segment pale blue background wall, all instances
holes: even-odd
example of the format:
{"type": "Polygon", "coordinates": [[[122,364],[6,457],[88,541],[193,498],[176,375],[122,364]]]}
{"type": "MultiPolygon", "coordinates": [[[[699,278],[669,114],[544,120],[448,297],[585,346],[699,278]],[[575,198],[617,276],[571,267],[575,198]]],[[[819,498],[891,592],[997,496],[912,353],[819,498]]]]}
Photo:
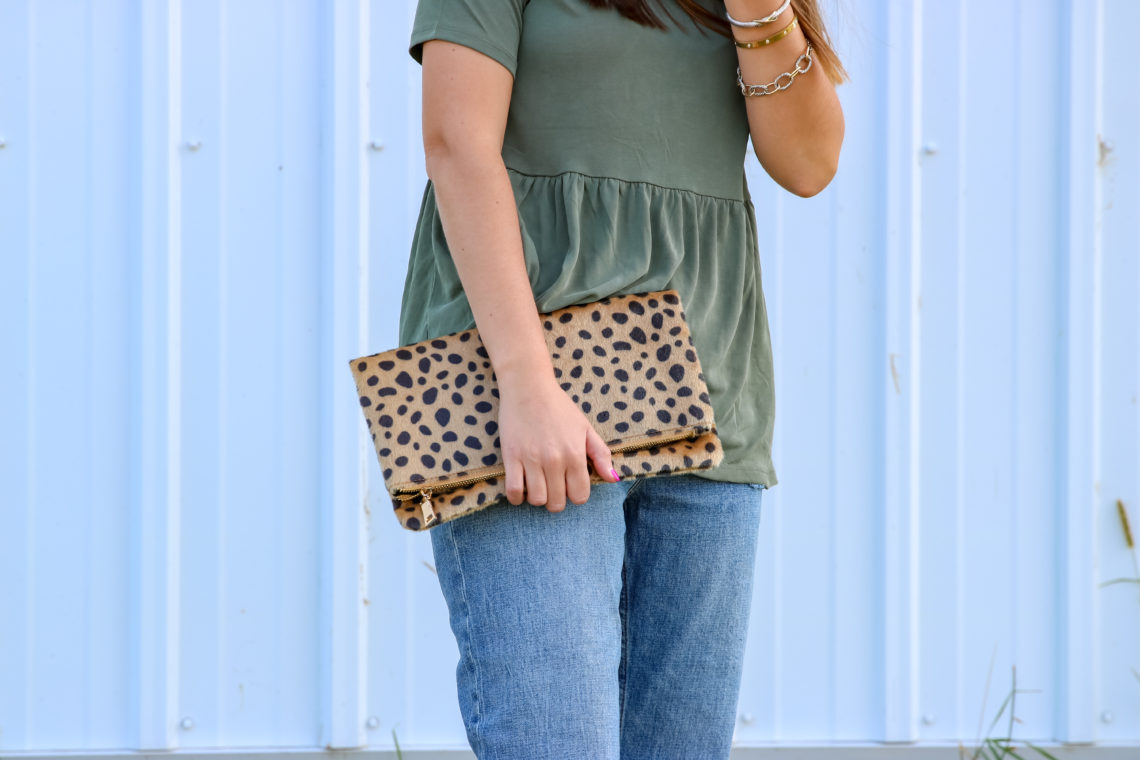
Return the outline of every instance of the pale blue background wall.
{"type": "MultiPolygon", "coordinates": [[[[391,747],[394,730],[409,758],[465,746],[452,683],[456,652],[431,566],[430,539],[397,528],[355,397],[346,359],[393,346],[410,236],[424,181],[418,129],[418,68],[405,53],[413,5],[381,0],[0,0],[0,754],[50,755],[58,751],[391,747]]],[[[1140,747],[1140,585],[1104,582],[1139,574],[1116,511],[1120,499],[1140,532],[1140,140],[1140,3],[1130,0],[842,0],[834,32],[855,81],[841,88],[848,130],[839,176],[823,194],[807,200],[787,195],[750,164],[778,374],[775,459],[781,483],[767,493],[737,743],[743,748],[813,745],[803,756],[856,757],[848,748],[883,742],[949,747],[983,732],[1018,675],[1016,738],[1140,747]]]]}

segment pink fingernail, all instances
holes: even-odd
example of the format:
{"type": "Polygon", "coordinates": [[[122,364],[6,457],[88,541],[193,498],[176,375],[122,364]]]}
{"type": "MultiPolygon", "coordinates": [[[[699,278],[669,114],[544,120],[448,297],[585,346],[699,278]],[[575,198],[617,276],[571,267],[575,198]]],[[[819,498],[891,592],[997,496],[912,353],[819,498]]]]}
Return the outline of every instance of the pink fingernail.
{"type": "Polygon", "coordinates": [[[611,472],[616,480],[620,480],[620,476],[615,469],[611,468],[611,472]]]}

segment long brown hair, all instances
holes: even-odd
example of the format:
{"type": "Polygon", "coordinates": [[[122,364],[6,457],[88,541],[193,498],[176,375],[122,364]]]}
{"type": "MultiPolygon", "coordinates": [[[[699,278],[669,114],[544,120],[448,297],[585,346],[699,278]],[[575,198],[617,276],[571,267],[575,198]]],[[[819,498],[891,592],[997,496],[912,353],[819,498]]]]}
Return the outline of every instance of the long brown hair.
{"type": "MultiPolygon", "coordinates": [[[[848,75],[832,45],[818,7],[818,0],[792,0],[792,7],[806,38],[812,45],[825,71],[832,82],[838,84],[849,79],[848,75]]],[[[589,5],[601,8],[613,8],[623,16],[645,26],[663,29],[667,27],[648,0],[585,0],[589,5]]],[[[732,34],[730,25],[726,18],[710,11],[693,0],[673,0],[694,22],[730,38],[732,34]]],[[[657,0],[657,4],[669,19],[676,23],[666,4],[667,0],[657,0]]]]}

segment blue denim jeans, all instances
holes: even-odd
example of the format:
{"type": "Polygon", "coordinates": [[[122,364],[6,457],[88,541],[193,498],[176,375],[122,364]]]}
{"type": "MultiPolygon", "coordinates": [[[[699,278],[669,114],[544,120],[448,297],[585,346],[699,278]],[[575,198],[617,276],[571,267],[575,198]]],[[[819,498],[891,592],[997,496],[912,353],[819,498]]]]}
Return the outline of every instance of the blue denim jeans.
{"type": "Polygon", "coordinates": [[[479,760],[674,759],[712,760],[729,757],[742,671],[763,485],[721,482],[686,473],[593,485],[589,501],[554,514],[539,506],[501,503],[430,530],[437,572],[460,655],[456,671],[459,704],[469,743],[479,760]]]}

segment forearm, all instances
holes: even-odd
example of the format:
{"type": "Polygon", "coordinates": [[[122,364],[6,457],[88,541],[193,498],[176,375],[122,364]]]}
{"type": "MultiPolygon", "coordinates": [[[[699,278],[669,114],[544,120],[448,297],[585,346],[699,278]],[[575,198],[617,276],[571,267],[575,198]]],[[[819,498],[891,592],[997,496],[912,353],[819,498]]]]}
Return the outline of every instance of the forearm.
{"type": "Polygon", "coordinates": [[[501,157],[487,153],[468,155],[461,151],[444,151],[428,157],[428,172],[432,181],[448,246],[483,341],[500,384],[510,384],[521,378],[554,378],[552,364],[525,265],[516,204],[509,178],[501,157]]]}
{"type": "MultiPolygon", "coordinates": [[[[777,183],[794,193],[803,196],[815,195],[827,185],[835,174],[844,132],[844,121],[841,106],[833,84],[816,58],[810,70],[797,76],[788,88],[770,95],[745,97],[752,143],[759,161],[777,183]]],[[[766,46],[752,49],[736,48],[743,81],[747,84],[766,84],[793,70],[797,59],[806,49],[807,41],[798,23],[785,37],[766,46]]],[[[726,0],[727,11],[735,18],[742,21],[765,17],[780,5],[780,0],[726,0]]],[[[735,38],[741,42],[764,39],[780,31],[791,22],[794,10],[790,7],[773,22],[757,28],[732,28],[735,38]]]]}

